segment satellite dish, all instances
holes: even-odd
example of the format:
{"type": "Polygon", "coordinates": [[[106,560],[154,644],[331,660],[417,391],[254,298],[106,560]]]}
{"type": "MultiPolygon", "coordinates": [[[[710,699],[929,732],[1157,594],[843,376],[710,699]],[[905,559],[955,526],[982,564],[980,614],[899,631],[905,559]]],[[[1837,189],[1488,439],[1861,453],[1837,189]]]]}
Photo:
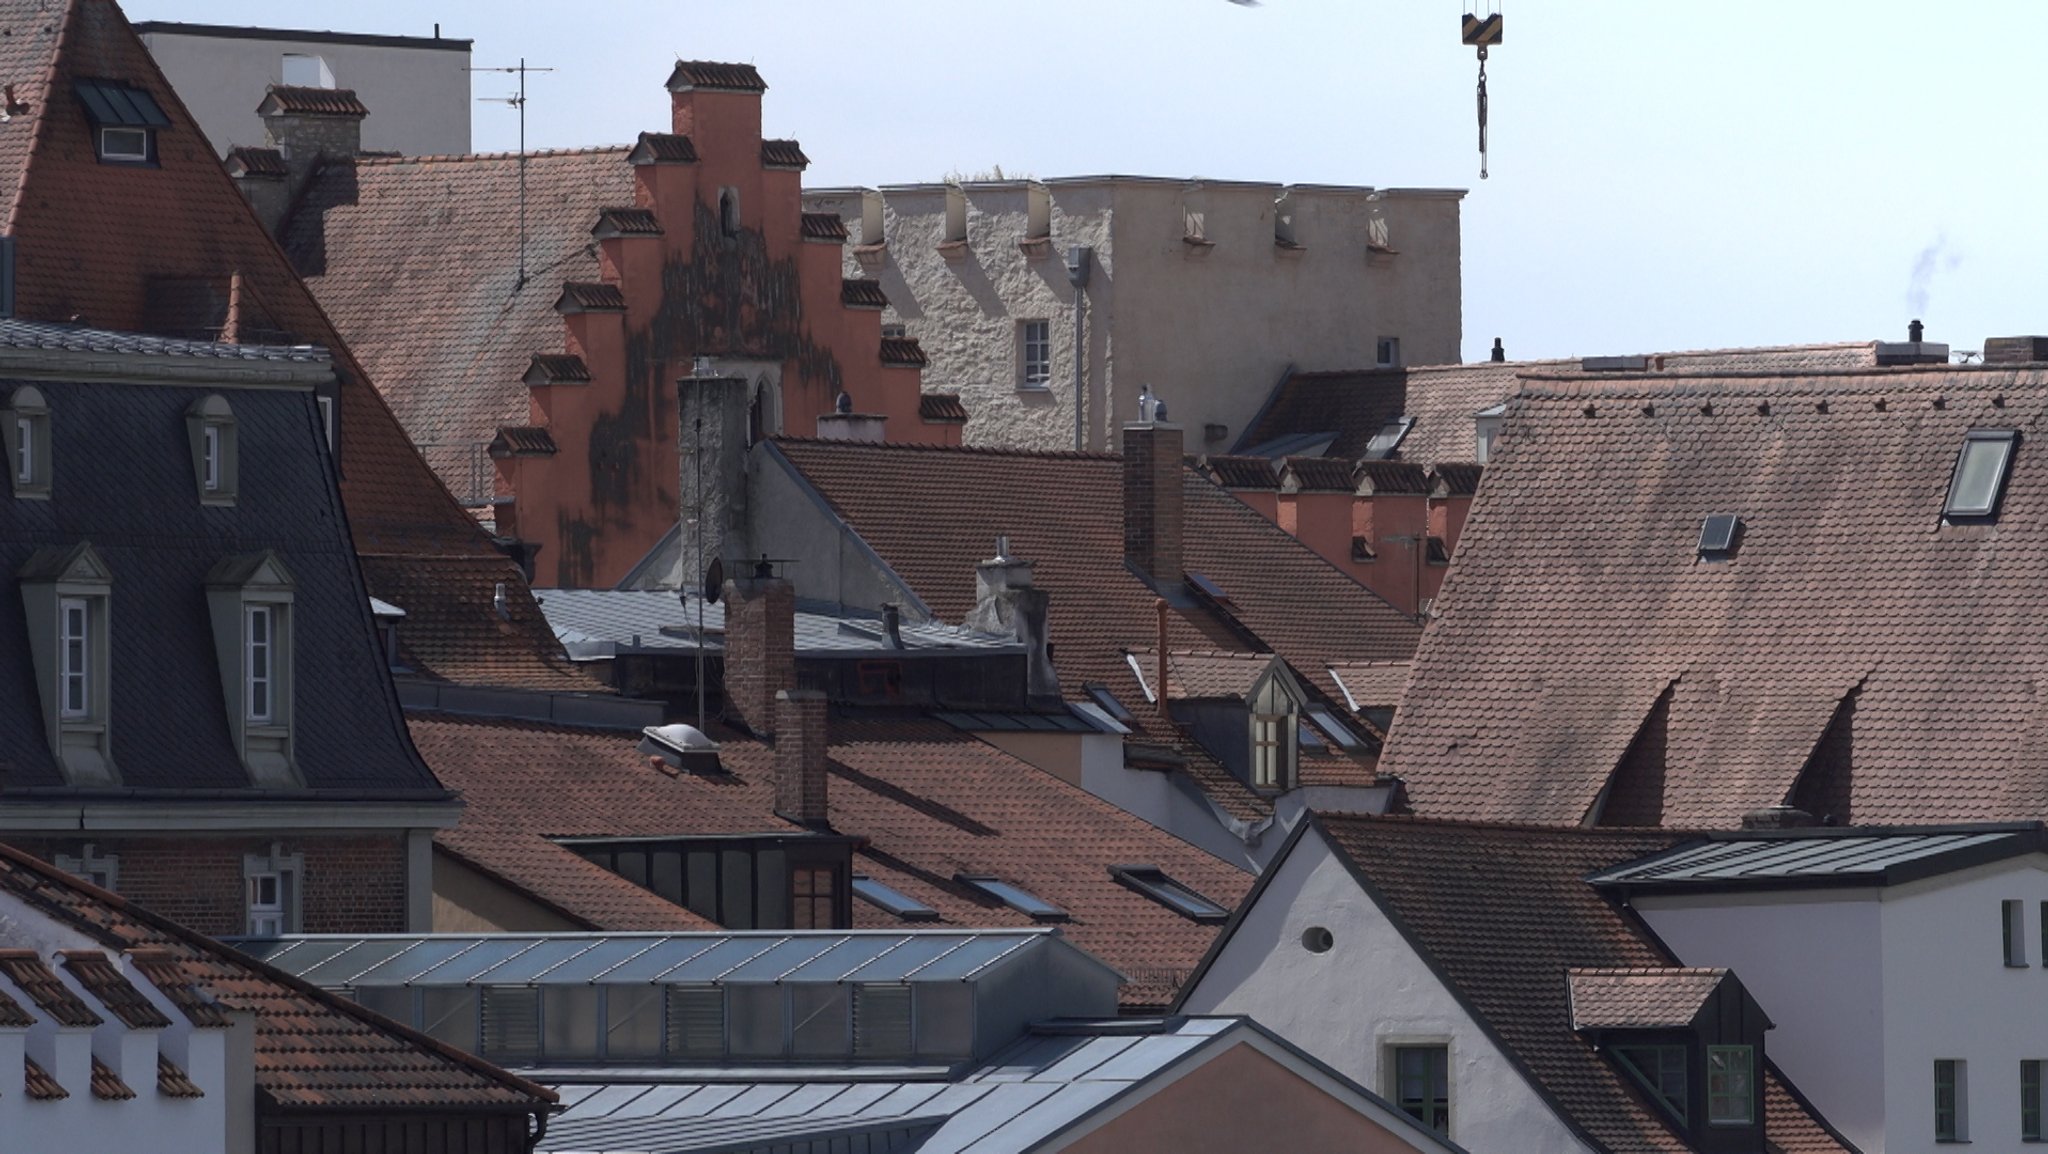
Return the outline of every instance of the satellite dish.
{"type": "Polygon", "coordinates": [[[724,581],[724,572],[722,559],[714,558],[705,572],[703,591],[703,599],[708,603],[716,603],[720,598],[724,581]]]}

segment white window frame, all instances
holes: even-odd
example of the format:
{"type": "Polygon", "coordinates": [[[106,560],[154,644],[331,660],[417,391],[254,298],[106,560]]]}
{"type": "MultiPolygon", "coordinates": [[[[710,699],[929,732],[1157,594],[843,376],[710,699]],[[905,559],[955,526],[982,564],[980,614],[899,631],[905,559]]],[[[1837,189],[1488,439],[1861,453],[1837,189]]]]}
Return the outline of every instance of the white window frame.
{"type": "Polygon", "coordinates": [[[1251,717],[1251,773],[1253,787],[1264,789],[1281,789],[1286,787],[1289,733],[1297,718],[1291,714],[1255,714],[1251,717]],[[1261,740],[1268,728],[1272,731],[1272,740],[1261,740]]]}
{"type": "Polygon", "coordinates": [[[281,844],[273,843],[266,854],[249,854],[244,856],[245,902],[245,932],[253,936],[270,936],[300,932],[304,871],[303,854],[284,852],[281,844]],[[271,891],[267,898],[261,891],[266,882],[270,883],[271,891]]]}
{"type": "Polygon", "coordinates": [[[276,674],[278,607],[272,603],[256,602],[243,606],[243,660],[245,720],[252,725],[270,725],[275,723],[277,678],[276,674]],[[257,637],[259,621],[261,625],[261,640],[257,637]]]}
{"type": "Polygon", "coordinates": [[[110,892],[117,890],[119,858],[117,854],[100,854],[95,843],[85,843],[77,855],[57,853],[52,860],[58,869],[110,892]]]}
{"type": "Polygon", "coordinates": [[[90,598],[63,595],[58,600],[58,698],[60,719],[67,721],[80,721],[92,718],[94,702],[92,606],[90,598]],[[74,613],[78,629],[73,631],[74,613]],[[78,704],[74,706],[74,686],[78,704]]]}
{"type": "Polygon", "coordinates": [[[99,159],[132,163],[147,163],[150,159],[151,130],[146,127],[127,125],[104,125],[98,129],[99,159]],[[111,141],[118,135],[131,135],[140,139],[139,151],[118,150],[111,141]]]}
{"type": "Polygon", "coordinates": [[[1029,390],[1049,390],[1052,380],[1052,346],[1051,323],[1049,319],[1027,319],[1019,323],[1018,339],[1019,343],[1020,387],[1029,390]]]}

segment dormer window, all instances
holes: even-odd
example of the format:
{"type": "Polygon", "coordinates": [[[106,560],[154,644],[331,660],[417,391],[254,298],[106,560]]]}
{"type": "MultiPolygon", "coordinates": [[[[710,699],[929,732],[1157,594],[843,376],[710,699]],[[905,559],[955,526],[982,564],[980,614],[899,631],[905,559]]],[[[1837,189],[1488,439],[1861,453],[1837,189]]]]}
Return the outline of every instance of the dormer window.
{"type": "Polygon", "coordinates": [[[222,683],[229,710],[228,721],[252,784],[271,787],[294,787],[302,784],[295,768],[293,717],[293,578],[273,551],[226,558],[208,576],[208,598],[222,683]]]}
{"type": "Polygon", "coordinates": [[[199,499],[206,505],[233,505],[237,494],[238,464],[236,425],[231,409],[225,399],[215,393],[194,403],[186,412],[199,499]]]}
{"type": "Polygon", "coordinates": [[[49,744],[69,782],[80,785],[110,785],[119,783],[112,761],[109,722],[110,649],[109,640],[111,572],[90,544],[81,542],[67,550],[49,547],[37,551],[18,574],[30,635],[30,655],[35,665],[49,744]]]}
{"type": "Polygon", "coordinates": [[[1614,1056],[1682,1123],[1689,1122],[1686,1047],[1681,1045],[1614,1046],[1614,1056]]]}
{"type": "Polygon", "coordinates": [[[1967,434],[1954,467],[1943,516],[1953,519],[1988,519],[1996,516],[2018,435],[2016,429],[1972,429],[1967,434]]]}
{"type": "Polygon", "coordinates": [[[1292,717],[1282,714],[1261,714],[1252,717],[1253,786],[1265,789],[1282,789],[1287,778],[1287,767],[1292,749],[1290,741],[1294,728],[1292,717]]]}
{"type": "Polygon", "coordinates": [[[169,126],[170,122],[152,96],[144,89],[123,83],[99,80],[79,80],[74,87],[93,127],[96,155],[103,164],[153,165],[157,158],[156,130],[169,126]]]}
{"type": "Polygon", "coordinates": [[[1724,561],[1733,556],[1742,528],[1740,516],[1733,514],[1713,514],[1704,520],[1697,544],[1697,555],[1703,561],[1724,561]]]}
{"type": "Polygon", "coordinates": [[[1746,1045],[1707,1046],[1708,1120],[1713,1125],[1752,1125],[1755,1120],[1754,1067],[1754,1048],[1746,1045]]]}
{"type": "Polygon", "coordinates": [[[23,499],[48,499],[51,486],[50,420],[48,406],[40,390],[23,385],[11,394],[5,416],[5,441],[8,471],[14,496],[23,499]]]}

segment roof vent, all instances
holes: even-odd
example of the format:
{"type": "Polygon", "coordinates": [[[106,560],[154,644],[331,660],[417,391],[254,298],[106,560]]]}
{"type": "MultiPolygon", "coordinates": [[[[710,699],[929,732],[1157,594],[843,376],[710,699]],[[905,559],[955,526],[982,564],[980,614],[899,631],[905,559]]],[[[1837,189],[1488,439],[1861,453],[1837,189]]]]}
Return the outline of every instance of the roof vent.
{"type": "Polygon", "coordinates": [[[655,762],[697,775],[718,774],[724,772],[719,759],[720,745],[695,726],[680,723],[644,728],[638,750],[655,762]]]}
{"type": "Polygon", "coordinates": [[[1643,372],[1649,369],[1648,357],[1641,355],[1630,356],[1599,356],[1582,358],[1581,366],[1582,372],[1643,372]]]}
{"type": "Polygon", "coordinates": [[[1697,551],[1701,560],[1725,560],[1733,553],[1742,527],[1741,519],[1735,514],[1714,514],[1705,519],[1699,537],[1697,551]]]}
{"type": "Polygon", "coordinates": [[[1923,341],[1924,325],[1916,319],[1909,323],[1908,341],[1903,343],[1878,342],[1874,349],[1878,366],[1929,364],[1947,364],[1950,358],[1949,346],[1945,343],[1923,341]]]}

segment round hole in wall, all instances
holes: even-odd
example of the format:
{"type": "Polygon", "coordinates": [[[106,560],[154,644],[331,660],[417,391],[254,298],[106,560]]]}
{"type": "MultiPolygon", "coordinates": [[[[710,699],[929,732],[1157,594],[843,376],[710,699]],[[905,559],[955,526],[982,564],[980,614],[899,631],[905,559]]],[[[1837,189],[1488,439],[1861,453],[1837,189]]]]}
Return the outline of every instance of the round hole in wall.
{"type": "Polygon", "coordinates": [[[1304,948],[1313,953],[1323,953],[1328,951],[1334,946],[1334,936],[1330,930],[1321,926],[1312,926],[1304,931],[1301,939],[1304,948]]]}

